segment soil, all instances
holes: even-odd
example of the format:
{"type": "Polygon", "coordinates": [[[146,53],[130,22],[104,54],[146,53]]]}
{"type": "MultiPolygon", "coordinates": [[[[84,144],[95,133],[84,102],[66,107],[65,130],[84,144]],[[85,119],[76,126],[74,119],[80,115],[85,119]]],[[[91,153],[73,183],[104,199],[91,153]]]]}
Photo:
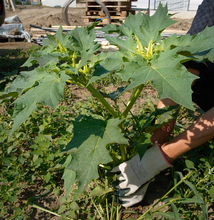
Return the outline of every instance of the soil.
{"type": "MultiPolygon", "coordinates": [[[[19,18],[23,24],[25,30],[27,31],[31,34],[30,28],[31,30],[30,24],[39,26],[44,27],[49,27],[57,25],[66,25],[63,23],[62,14],[62,8],[49,7],[39,6],[24,5],[22,6],[17,6],[16,10],[13,13],[12,9],[6,9],[6,18],[11,16],[18,15],[19,18]]],[[[70,7],[68,16],[70,24],[73,26],[86,26],[82,17],[83,16],[85,15],[85,8],[71,8],[70,7]]]]}
{"type": "MultiPolygon", "coordinates": [[[[6,9],[6,17],[18,15],[20,19],[24,26],[24,29],[30,33],[30,24],[36,25],[44,27],[50,27],[56,25],[64,25],[62,18],[62,8],[52,8],[40,6],[17,6],[15,13],[10,9],[6,9]]],[[[144,199],[141,203],[133,207],[128,209],[129,210],[137,212],[139,214],[129,214],[123,215],[123,219],[130,218],[136,219],[138,217],[147,210],[153,204],[166,193],[168,184],[171,180],[168,169],[161,173],[161,175],[157,176],[155,181],[151,183],[144,199]]],[[[59,206],[59,198],[52,193],[40,198],[35,204],[47,209],[52,210],[56,210],[59,206]]],[[[81,17],[85,15],[85,8],[76,8],[74,9],[69,9],[69,20],[72,26],[85,26],[83,18],[81,17]]],[[[27,211],[30,215],[30,220],[47,220],[51,219],[55,220],[60,218],[44,211],[28,206],[27,211]]],[[[23,190],[20,194],[20,201],[27,198],[31,196],[35,196],[39,195],[45,191],[40,182],[39,182],[34,185],[23,189],[23,190]]],[[[0,50],[13,49],[19,48],[26,49],[33,44],[29,43],[19,43],[0,43],[0,50]]],[[[180,19],[178,23],[175,24],[167,29],[180,30],[187,31],[190,27],[192,19],[180,19]]],[[[74,91],[77,96],[78,101],[88,95],[78,89],[79,93],[77,94],[77,90],[74,91]]],[[[144,100],[142,99],[138,102],[143,104],[144,100]]],[[[21,201],[20,203],[16,205],[22,205],[21,201]]],[[[124,209],[123,211],[128,211],[124,209]]],[[[127,97],[124,97],[125,100],[127,97]]]]}
{"type": "MultiPolygon", "coordinates": [[[[31,34],[30,28],[31,30],[30,24],[31,24],[43,27],[49,27],[59,25],[66,25],[63,23],[62,14],[62,8],[61,8],[38,6],[25,5],[21,6],[18,5],[14,13],[11,9],[6,8],[6,17],[10,17],[16,15],[18,15],[19,18],[23,24],[25,30],[29,32],[31,34]]],[[[86,25],[82,16],[85,16],[85,8],[69,8],[69,12],[68,17],[71,26],[86,26],[86,25]]],[[[177,23],[169,27],[168,29],[179,30],[188,31],[191,25],[192,21],[192,19],[174,19],[178,21],[177,23]]]]}

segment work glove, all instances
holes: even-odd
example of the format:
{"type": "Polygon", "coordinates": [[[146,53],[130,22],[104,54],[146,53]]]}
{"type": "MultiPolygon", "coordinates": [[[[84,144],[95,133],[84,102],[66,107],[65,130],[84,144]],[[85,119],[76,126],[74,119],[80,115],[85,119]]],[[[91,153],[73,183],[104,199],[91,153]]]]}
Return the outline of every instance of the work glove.
{"type": "Polygon", "coordinates": [[[137,203],[138,203],[143,200],[145,195],[150,182],[154,181],[154,179],[140,187],[137,191],[129,196],[118,196],[119,200],[119,203],[124,207],[129,207],[137,203]]]}
{"type": "Polygon", "coordinates": [[[116,194],[120,200],[126,201],[124,197],[129,198],[129,203],[135,204],[131,198],[136,198],[133,196],[137,196],[138,203],[144,198],[144,194],[141,198],[137,192],[138,189],[142,187],[142,191],[145,194],[150,181],[159,173],[163,170],[167,168],[172,166],[165,158],[160,148],[156,142],[153,146],[146,151],[141,161],[138,153],[130,160],[121,164],[110,171],[111,174],[117,174],[117,180],[114,186],[117,190],[116,194]],[[133,194],[136,192],[138,194],[133,194]]]}

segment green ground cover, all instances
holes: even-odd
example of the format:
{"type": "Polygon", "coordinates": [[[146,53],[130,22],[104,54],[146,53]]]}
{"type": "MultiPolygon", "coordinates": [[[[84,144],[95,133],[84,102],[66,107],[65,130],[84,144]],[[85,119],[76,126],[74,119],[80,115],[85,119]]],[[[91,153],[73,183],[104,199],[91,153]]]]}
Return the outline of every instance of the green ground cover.
{"type": "MultiPolygon", "coordinates": [[[[195,60],[212,59],[212,35],[213,29],[206,29],[202,35],[192,37],[188,35],[178,38],[174,35],[161,42],[160,32],[173,22],[167,14],[167,8],[160,6],[158,12],[152,17],[138,15],[128,17],[125,24],[118,27],[109,25],[103,30],[107,32],[117,32],[122,36],[127,36],[126,40],[114,38],[108,40],[120,48],[116,53],[101,52],[98,44],[94,42],[95,34],[93,26],[85,28],[77,28],[70,33],[63,34],[61,29],[53,36],[49,36],[42,48],[16,54],[7,53],[1,56],[1,63],[8,63],[9,67],[1,66],[0,96],[1,100],[0,147],[1,174],[0,217],[4,219],[39,219],[39,215],[34,214],[36,209],[46,219],[181,219],[211,219],[213,214],[212,203],[214,197],[213,174],[214,157],[212,141],[184,155],[174,162],[174,167],[168,171],[170,174],[165,181],[167,191],[148,206],[138,211],[132,208],[128,209],[122,208],[115,199],[111,184],[116,176],[109,177],[105,175],[108,170],[118,164],[132,157],[137,152],[142,156],[149,145],[152,131],[174,119],[178,112],[178,106],[165,108],[161,110],[156,108],[157,98],[169,97],[182,106],[173,132],[172,137],[182,131],[201,114],[201,110],[192,104],[191,97],[191,83],[196,78],[186,71],[181,63],[187,60],[195,60]],[[196,49],[198,42],[205,38],[206,42],[201,43],[200,50],[196,49]],[[58,202],[53,206],[49,206],[54,198],[58,202]],[[177,91],[184,83],[186,89],[177,91]],[[113,87],[114,91],[108,91],[109,87],[113,87]],[[39,190],[31,191],[32,186],[39,190]],[[148,27],[145,32],[141,27],[148,27]],[[144,73],[149,73],[145,78],[144,73]]],[[[157,181],[155,185],[160,187],[157,181]]]]}

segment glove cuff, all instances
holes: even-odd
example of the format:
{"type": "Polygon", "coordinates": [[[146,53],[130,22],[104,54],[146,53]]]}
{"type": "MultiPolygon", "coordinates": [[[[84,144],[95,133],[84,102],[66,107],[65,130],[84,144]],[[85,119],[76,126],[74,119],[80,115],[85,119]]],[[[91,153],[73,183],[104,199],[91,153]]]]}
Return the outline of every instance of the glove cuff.
{"type": "Polygon", "coordinates": [[[167,164],[171,167],[172,167],[174,166],[170,164],[165,157],[165,156],[161,148],[158,143],[157,141],[156,143],[157,145],[163,157],[163,158],[167,164]]]}

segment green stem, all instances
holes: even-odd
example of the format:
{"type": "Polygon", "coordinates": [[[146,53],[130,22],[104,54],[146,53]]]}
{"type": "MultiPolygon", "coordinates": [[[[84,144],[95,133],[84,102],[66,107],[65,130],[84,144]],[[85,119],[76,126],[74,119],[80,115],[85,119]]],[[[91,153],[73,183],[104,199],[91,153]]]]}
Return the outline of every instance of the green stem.
{"type": "Polygon", "coordinates": [[[86,83],[76,78],[75,78],[71,75],[69,75],[73,80],[78,82],[78,83],[84,87],[96,97],[104,106],[114,118],[117,118],[118,116],[116,112],[114,110],[110,105],[99,92],[99,91],[96,90],[91,84],[87,85],[86,84],[86,83]]]}
{"type": "Polygon", "coordinates": [[[105,220],[97,207],[93,199],[91,198],[93,197],[90,197],[93,204],[95,208],[100,216],[102,220],[105,220]]]}
{"type": "Polygon", "coordinates": [[[114,202],[114,197],[115,199],[114,194],[112,198],[111,212],[110,220],[113,220],[113,216],[114,202]]]}
{"type": "Polygon", "coordinates": [[[121,118],[125,118],[135,103],[143,88],[144,88],[144,84],[142,84],[137,87],[135,89],[132,94],[132,96],[131,96],[129,101],[124,111],[121,116],[121,118]]]}
{"type": "MultiPolygon", "coordinates": [[[[83,82],[83,81],[73,77],[72,75],[69,75],[73,80],[78,82],[78,83],[84,87],[90,92],[100,101],[113,117],[116,118],[118,117],[118,115],[110,105],[105,99],[93,86],[94,85],[89,84],[88,86],[86,82],[83,82]]],[[[84,76],[83,78],[85,79],[84,76]]]]}
{"type": "Polygon", "coordinates": [[[114,110],[110,105],[99,92],[100,91],[98,91],[90,84],[85,87],[100,101],[109,112],[114,118],[117,118],[118,116],[116,112],[114,110]]]}
{"type": "Polygon", "coordinates": [[[121,206],[118,205],[119,204],[118,200],[120,199],[117,198],[117,209],[116,220],[119,220],[120,219],[120,215],[119,211],[121,207],[121,206]]]}
{"type": "MultiPolygon", "coordinates": [[[[130,111],[133,106],[135,103],[142,90],[144,86],[144,84],[142,84],[135,88],[135,89],[132,94],[126,107],[124,111],[121,116],[121,119],[125,118],[130,111]]],[[[120,147],[121,157],[122,161],[126,161],[127,159],[127,152],[126,145],[121,144],[120,147]]]]}
{"type": "MultiPolygon", "coordinates": [[[[169,203],[172,203],[176,201],[177,200],[181,199],[181,197],[176,198],[171,200],[169,200],[171,201],[167,203],[153,211],[153,213],[154,213],[167,206],[171,204],[169,203]]],[[[166,212],[166,211],[165,210],[165,212],[166,212]]]]}
{"type": "Polygon", "coordinates": [[[191,171],[184,177],[172,188],[161,198],[153,205],[141,216],[136,220],[140,220],[143,219],[148,212],[149,212],[161,201],[170,193],[179,185],[186,179],[191,175],[193,174],[193,171],[191,171]]]}
{"type": "Polygon", "coordinates": [[[108,205],[108,201],[106,197],[106,210],[107,220],[109,220],[109,214],[108,205]]]}
{"type": "Polygon", "coordinates": [[[56,216],[62,217],[62,216],[56,213],[41,207],[30,202],[28,202],[28,206],[29,205],[33,207],[41,210],[47,212],[56,216]]]}
{"type": "Polygon", "coordinates": [[[121,158],[124,163],[127,159],[127,150],[126,145],[122,144],[120,144],[120,148],[121,158]]]}
{"type": "Polygon", "coordinates": [[[86,87],[81,84],[77,82],[69,80],[66,80],[66,83],[74,84],[84,88],[86,87]]]}

